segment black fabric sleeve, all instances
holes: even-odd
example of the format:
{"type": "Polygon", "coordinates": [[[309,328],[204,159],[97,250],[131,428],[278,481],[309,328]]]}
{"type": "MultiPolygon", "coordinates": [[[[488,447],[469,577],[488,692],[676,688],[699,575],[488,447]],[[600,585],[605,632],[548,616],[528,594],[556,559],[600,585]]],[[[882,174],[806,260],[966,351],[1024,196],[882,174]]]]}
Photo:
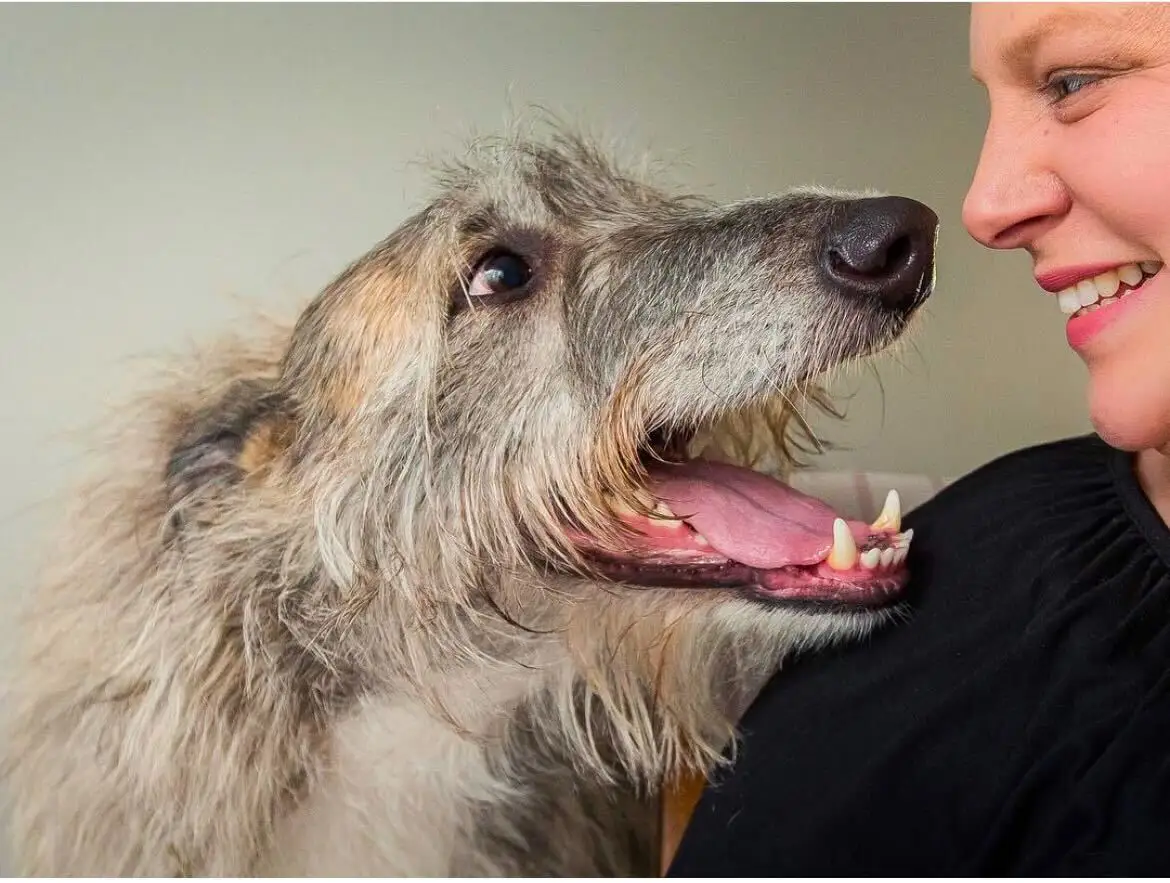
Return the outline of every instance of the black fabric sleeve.
{"type": "Polygon", "coordinates": [[[743,720],[737,762],[706,790],[668,876],[1164,875],[1170,867],[1170,535],[1139,488],[1128,457],[1091,436],[1033,448],[999,459],[945,490],[905,520],[914,529],[907,620],[885,628],[864,642],[793,660],[766,687],[743,720]]]}

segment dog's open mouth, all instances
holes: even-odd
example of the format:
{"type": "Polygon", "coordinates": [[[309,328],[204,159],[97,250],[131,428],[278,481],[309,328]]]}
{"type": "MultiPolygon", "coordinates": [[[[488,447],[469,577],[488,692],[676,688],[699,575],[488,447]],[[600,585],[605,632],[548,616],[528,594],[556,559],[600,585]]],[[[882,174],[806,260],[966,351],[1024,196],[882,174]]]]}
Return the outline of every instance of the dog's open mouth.
{"type": "Polygon", "coordinates": [[[906,558],[913,531],[901,532],[900,500],[892,490],[882,512],[873,525],[842,519],[823,501],[799,492],[771,476],[744,466],[686,455],[686,445],[667,443],[660,436],[643,458],[648,478],[645,491],[638,493],[643,512],[613,501],[610,507],[622,526],[620,543],[604,542],[578,529],[570,534],[575,545],[607,578],[639,586],[737,588],[773,601],[816,602],[867,607],[883,606],[895,600],[907,579],[906,558]]]}

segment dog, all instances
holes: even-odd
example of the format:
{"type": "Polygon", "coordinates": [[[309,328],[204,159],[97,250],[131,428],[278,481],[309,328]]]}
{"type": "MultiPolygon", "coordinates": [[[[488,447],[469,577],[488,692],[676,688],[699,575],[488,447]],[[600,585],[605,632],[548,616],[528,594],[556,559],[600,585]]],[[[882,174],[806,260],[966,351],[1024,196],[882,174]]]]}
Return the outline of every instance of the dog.
{"type": "Polygon", "coordinates": [[[913,199],[803,189],[726,204],[672,193],[577,133],[483,137],[439,171],[432,199],[319,293],[287,329],[215,347],[117,421],[127,429],[115,462],[85,491],[25,616],[3,764],[18,871],[26,875],[657,875],[658,793],[664,777],[725,762],[744,703],[788,654],[860,637],[893,618],[907,571],[895,496],[874,526],[849,521],[777,480],[810,444],[796,402],[828,406],[818,385],[829,371],[893,346],[933,290],[937,216],[913,199]]]}

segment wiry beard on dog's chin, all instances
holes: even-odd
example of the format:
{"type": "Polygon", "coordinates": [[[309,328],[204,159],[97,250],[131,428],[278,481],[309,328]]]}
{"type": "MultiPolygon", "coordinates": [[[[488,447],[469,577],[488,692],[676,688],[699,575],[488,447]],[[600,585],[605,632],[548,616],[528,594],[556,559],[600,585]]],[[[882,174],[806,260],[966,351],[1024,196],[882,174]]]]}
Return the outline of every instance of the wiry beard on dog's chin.
{"type": "Polygon", "coordinates": [[[558,737],[572,746],[568,756],[589,765],[593,774],[609,781],[632,781],[652,792],[664,776],[683,770],[707,770],[733,756],[735,724],[767,677],[787,655],[862,636],[881,623],[888,614],[856,612],[821,614],[766,607],[732,594],[633,589],[566,580],[556,589],[574,600],[546,620],[548,631],[536,670],[545,699],[556,712],[558,737]]]}

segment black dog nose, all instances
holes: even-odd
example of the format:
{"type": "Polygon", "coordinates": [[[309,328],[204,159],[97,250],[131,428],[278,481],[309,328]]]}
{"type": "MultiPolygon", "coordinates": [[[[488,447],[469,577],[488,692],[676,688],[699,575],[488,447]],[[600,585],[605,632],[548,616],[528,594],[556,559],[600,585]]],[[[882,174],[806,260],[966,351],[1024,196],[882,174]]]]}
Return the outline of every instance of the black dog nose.
{"type": "Polygon", "coordinates": [[[908,312],[921,305],[929,295],[932,288],[935,238],[939,218],[929,207],[912,199],[892,196],[860,199],[848,204],[829,229],[822,256],[822,269],[832,283],[846,292],[879,299],[888,307],[908,312]]]}

